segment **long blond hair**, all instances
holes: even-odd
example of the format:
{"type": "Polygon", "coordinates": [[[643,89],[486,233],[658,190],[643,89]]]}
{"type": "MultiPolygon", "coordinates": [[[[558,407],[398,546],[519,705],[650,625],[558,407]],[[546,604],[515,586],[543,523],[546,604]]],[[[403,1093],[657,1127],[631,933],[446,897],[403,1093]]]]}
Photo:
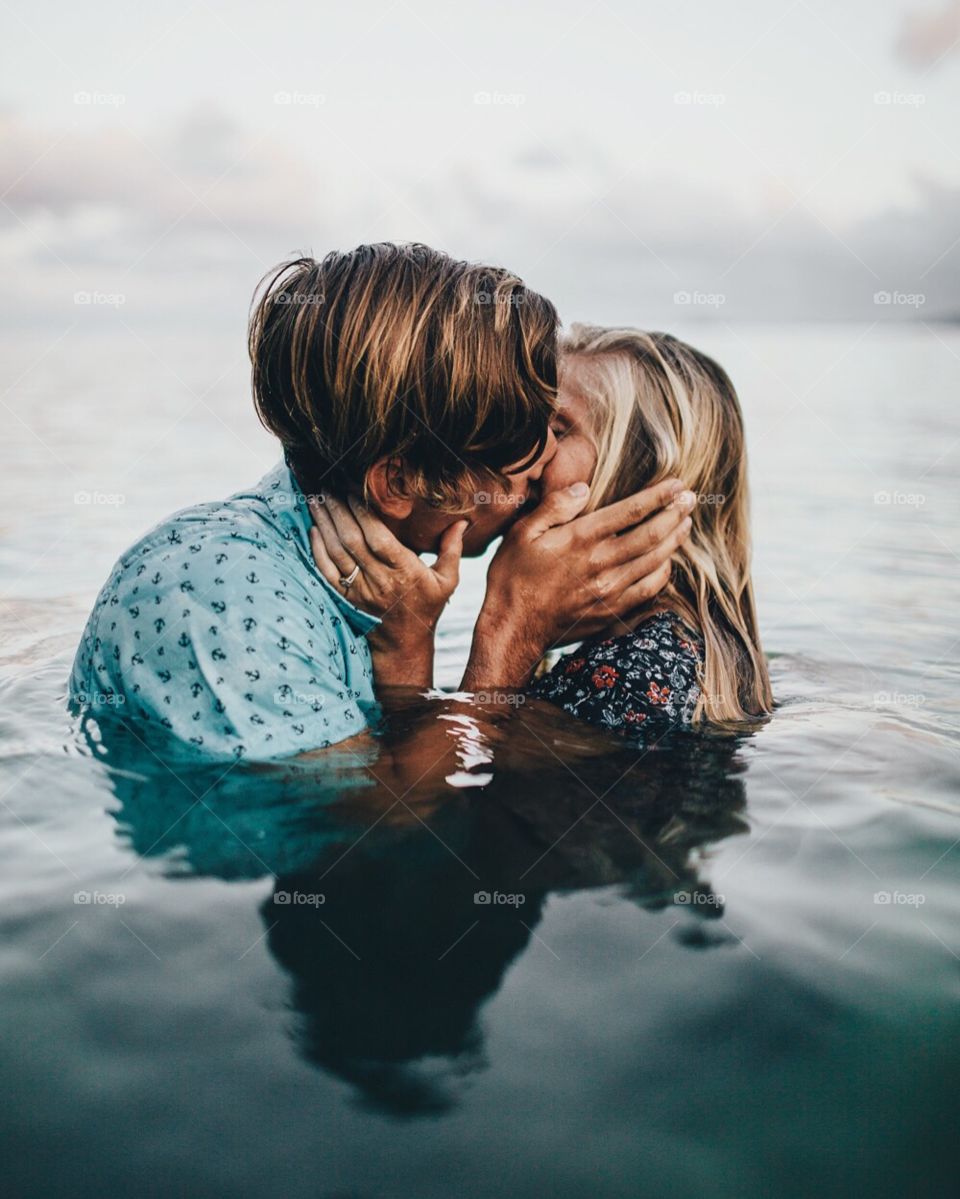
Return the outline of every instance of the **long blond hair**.
{"type": "Polygon", "coordinates": [[[693,719],[719,724],[769,713],[773,702],[766,662],[760,645],[750,567],[749,505],[743,420],[736,392],[726,373],[713,360],[668,334],[574,325],[562,341],[562,371],[589,403],[597,460],[589,502],[594,508],[608,504],[670,476],[677,476],[697,495],[690,538],[675,556],[671,581],[655,602],[671,609],[702,634],[705,649],[700,696],[693,719]]]}

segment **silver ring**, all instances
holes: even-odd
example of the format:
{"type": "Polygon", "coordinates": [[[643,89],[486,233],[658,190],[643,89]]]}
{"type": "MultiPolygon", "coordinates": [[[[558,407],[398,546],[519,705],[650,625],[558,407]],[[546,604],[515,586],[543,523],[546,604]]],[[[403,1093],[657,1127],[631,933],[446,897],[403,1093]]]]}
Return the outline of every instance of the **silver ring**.
{"type": "Polygon", "coordinates": [[[339,581],[340,585],[346,593],[355,581],[359,574],[361,569],[359,564],[357,564],[348,576],[342,576],[339,581]]]}

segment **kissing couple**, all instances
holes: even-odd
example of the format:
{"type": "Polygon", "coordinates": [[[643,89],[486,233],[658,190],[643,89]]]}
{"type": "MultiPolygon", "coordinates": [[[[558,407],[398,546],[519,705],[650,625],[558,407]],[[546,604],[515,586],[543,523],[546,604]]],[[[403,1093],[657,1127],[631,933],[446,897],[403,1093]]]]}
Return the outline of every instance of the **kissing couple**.
{"type": "Polygon", "coordinates": [[[148,744],[172,741],[207,758],[267,760],[338,746],[368,745],[383,702],[398,690],[431,688],[436,624],[458,582],[460,557],[480,555],[499,537],[461,686],[465,692],[521,690],[609,730],[655,739],[676,727],[741,721],[768,713],[773,701],[758,634],[751,575],[744,429],[736,392],[724,371],[708,357],[668,334],[575,325],[562,336],[555,306],[504,269],[458,261],[426,246],[382,243],[286,263],[267,277],[255,297],[248,333],[254,401],[260,420],[280,442],[284,459],[255,488],[175,513],[122,554],[97,599],[78,648],[69,686],[72,705],[99,722],[118,717],[148,744]],[[539,669],[548,649],[576,645],[549,670],[539,669]]]}

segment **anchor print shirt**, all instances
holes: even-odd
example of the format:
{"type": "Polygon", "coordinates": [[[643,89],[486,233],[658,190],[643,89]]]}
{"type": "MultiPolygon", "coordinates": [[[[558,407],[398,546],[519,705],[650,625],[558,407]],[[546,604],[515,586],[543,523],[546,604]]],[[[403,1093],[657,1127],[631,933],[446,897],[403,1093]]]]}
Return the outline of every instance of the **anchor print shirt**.
{"type": "Polygon", "coordinates": [[[673,727],[689,725],[700,695],[699,674],[703,659],[703,639],[683,625],[673,612],[660,612],[646,619],[631,633],[603,640],[590,640],[562,658],[529,688],[529,694],[546,700],[587,721],[634,736],[659,737],[673,727]]]}
{"type": "Polygon", "coordinates": [[[314,565],[309,546],[310,515],[305,499],[285,464],[278,465],[253,490],[178,512],[149,533],[120,558],[94,605],[75,658],[69,687],[73,706],[95,716],[118,718],[150,747],[157,736],[177,740],[208,758],[264,760],[331,745],[363,730],[374,703],[372,666],[366,634],[380,622],[359,610],[327,584],[314,565]]]}

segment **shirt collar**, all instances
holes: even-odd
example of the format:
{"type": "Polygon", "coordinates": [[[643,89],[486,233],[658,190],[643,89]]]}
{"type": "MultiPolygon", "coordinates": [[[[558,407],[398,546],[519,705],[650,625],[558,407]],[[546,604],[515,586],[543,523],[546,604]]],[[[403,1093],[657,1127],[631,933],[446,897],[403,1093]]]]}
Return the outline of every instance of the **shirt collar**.
{"type": "Polygon", "coordinates": [[[288,466],[282,460],[258,484],[256,492],[264,502],[270,513],[272,521],[280,530],[285,539],[296,541],[302,559],[324,589],[351,629],[358,636],[364,636],[382,623],[380,619],[360,610],[326,580],[316,567],[310,549],[309,530],[313,522],[306,499],[288,466]]]}

